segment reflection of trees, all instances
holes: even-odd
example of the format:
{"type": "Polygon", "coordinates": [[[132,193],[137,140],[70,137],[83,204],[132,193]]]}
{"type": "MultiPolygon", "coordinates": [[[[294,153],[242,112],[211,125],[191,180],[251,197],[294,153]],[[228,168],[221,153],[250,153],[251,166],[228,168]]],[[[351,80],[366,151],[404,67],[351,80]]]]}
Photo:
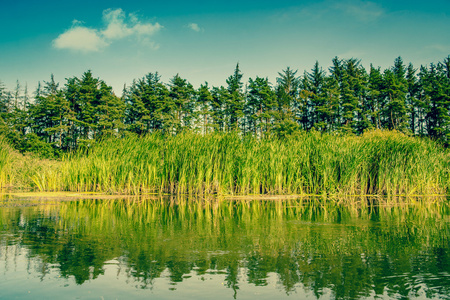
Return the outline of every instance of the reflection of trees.
{"type": "Polygon", "coordinates": [[[31,208],[2,212],[1,226],[13,235],[2,235],[2,243],[17,243],[29,250],[31,258],[38,257],[45,264],[56,264],[63,277],[75,276],[75,282],[79,284],[103,274],[105,261],[118,258],[130,278],[134,278],[142,288],[148,287],[167,270],[172,283],[180,282],[192,273],[200,275],[224,272],[226,286],[238,292],[241,271],[245,272],[245,279],[253,285],[266,285],[270,274],[276,273],[287,294],[301,286],[320,297],[326,288],[332,290],[336,298],[352,299],[386,292],[406,296],[417,293],[421,283],[427,285],[429,296],[450,294],[449,226],[442,218],[447,212],[433,208],[385,208],[378,211],[376,216],[365,210],[349,210],[334,206],[324,207],[301,205],[294,201],[280,203],[266,202],[177,203],[146,201],[138,203],[122,201],[82,201],[62,204],[48,208],[31,208]],[[359,215],[357,222],[354,215],[359,215]]]}
{"type": "Polygon", "coordinates": [[[67,277],[73,275],[77,284],[81,284],[90,279],[95,279],[100,275],[104,274],[103,265],[106,260],[107,262],[109,253],[104,252],[95,241],[84,241],[82,236],[71,236],[63,245],[61,250],[56,253],[56,260],[52,262],[58,264],[62,276],[67,277]]]}

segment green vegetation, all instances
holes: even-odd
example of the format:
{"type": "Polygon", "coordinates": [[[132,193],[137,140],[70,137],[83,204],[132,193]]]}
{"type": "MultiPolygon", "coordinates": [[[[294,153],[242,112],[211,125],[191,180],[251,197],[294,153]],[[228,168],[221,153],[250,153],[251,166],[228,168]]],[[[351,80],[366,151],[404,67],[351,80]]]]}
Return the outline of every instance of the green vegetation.
{"type": "Polygon", "coordinates": [[[33,181],[33,179],[37,174],[50,173],[57,170],[57,166],[62,163],[60,161],[41,158],[33,154],[28,153],[24,154],[21,154],[16,150],[11,147],[8,140],[1,136],[0,137],[0,188],[2,192],[6,191],[15,190],[25,191],[28,190],[35,190],[37,186],[33,181]]]}
{"type": "MultiPolygon", "coordinates": [[[[236,133],[214,133],[208,134],[182,133],[175,136],[156,134],[143,136],[131,135],[125,138],[108,138],[87,149],[67,154],[59,161],[43,163],[38,167],[36,163],[27,164],[33,169],[26,172],[29,184],[42,191],[65,191],[137,194],[158,193],[240,195],[263,194],[335,195],[339,196],[358,195],[423,195],[448,194],[450,186],[450,156],[447,150],[433,141],[425,138],[410,137],[401,133],[386,131],[371,131],[360,136],[327,134],[312,131],[299,133],[288,138],[268,138],[260,139],[250,136],[241,137],[236,133]]],[[[3,159],[2,165],[10,163],[7,159],[3,159]]]]}
{"type": "Polygon", "coordinates": [[[244,194],[375,194],[380,195],[447,194],[449,187],[449,156],[445,149],[450,143],[450,56],[439,63],[421,67],[419,72],[410,63],[407,67],[399,56],[394,62],[394,66],[383,71],[372,66],[367,72],[357,59],[340,59],[335,57],[327,71],[316,62],[310,72],[298,76],[297,71],[288,67],[280,73],[274,86],[264,77],[250,78],[245,85],[239,63],[222,87],[211,87],[206,83],[195,89],[187,80],[175,75],[168,84],[163,83],[158,72],[150,73],[125,88],[121,97],[115,95],[111,87],[88,71],[80,77],[70,77],[62,88],[52,79],[38,86],[33,98],[29,96],[27,86],[23,91],[19,83],[14,92],[7,91],[0,83],[0,178],[1,187],[36,188],[42,191],[93,191],[135,194],[149,193],[244,194]],[[23,153],[34,153],[22,157],[11,148],[23,153]],[[37,158],[53,159],[48,161],[37,158]]]}
{"type": "Polygon", "coordinates": [[[394,130],[417,136],[427,136],[446,145],[450,144],[450,55],[441,62],[416,69],[410,62],[407,66],[399,56],[393,66],[384,70],[373,66],[367,71],[357,59],[332,59],[332,64],[326,71],[316,62],[310,71],[298,76],[297,71],[288,67],[278,74],[276,82],[272,83],[265,77],[256,76],[245,81],[239,63],[226,81],[226,85],[218,87],[210,86],[206,82],[196,89],[188,81],[177,74],[165,84],[158,72],[150,73],[139,79],[134,80],[130,86],[124,88],[121,97],[116,96],[111,87],[88,71],[77,77],[67,78],[63,87],[51,77],[50,81],[39,84],[33,96],[28,95],[28,87],[22,88],[19,83],[14,91],[9,91],[0,83],[0,133],[5,136],[13,147],[21,152],[33,152],[42,157],[53,158],[77,149],[87,147],[106,137],[122,137],[132,133],[142,135],[158,132],[167,135],[176,135],[188,130],[204,134],[215,132],[235,132],[260,138],[271,136],[285,137],[300,131],[318,131],[322,133],[350,133],[359,135],[371,129],[394,130]]]}
{"type": "Polygon", "coordinates": [[[0,138],[0,188],[7,186],[11,179],[11,156],[12,150],[8,143],[6,142],[4,138],[0,138]]]}

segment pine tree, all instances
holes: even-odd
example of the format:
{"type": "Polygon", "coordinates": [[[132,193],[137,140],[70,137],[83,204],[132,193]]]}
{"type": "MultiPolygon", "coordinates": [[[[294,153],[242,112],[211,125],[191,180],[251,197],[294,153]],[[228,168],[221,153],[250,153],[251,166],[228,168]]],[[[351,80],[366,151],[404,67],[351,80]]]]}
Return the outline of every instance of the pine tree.
{"type": "Polygon", "coordinates": [[[424,95],[427,115],[426,113],[426,126],[428,134],[431,138],[443,140],[447,143],[450,139],[450,86],[448,74],[447,61],[442,62],[437,65],[431,64],[429,69],[422,67],[419,76],[424,95]]]}
{"type": "Polygon", "coordinates": [[[0,81],[0,134],[7,135],[9,131],[9,121],[10,113],[9,115],[10,109],[10,105],[9,101],[11,97],[10,96],[10,92],[6,90],[6,88],[3,83],[3,82],[0,81]]]}
{"type": "Polygon", "coordinates": [[[20,97],[21,90],[21,86],[19,82],[19,80],[17,80],[16,83],[16,87],[14,93],[14,108],[19,108],[21,101],[21,95],[20,97]]]}
{"type": "Polygon", "coordinates": [[[69,123],[73,116],[69,103],[66,99],[63,91],[59,89],[59,84],[55,83],[53,73],[49,82],[45,82],[44,88],[42,90],[40,83],[35,93],[35,103],[30,105],[29,114],[31,126],[31,132],[37,135],[36,137],[50,144],[54,144],[59,149],[68,149],[69,147],[68,142],[70,138],[68,133],[69,129],[69,123]]]}
{"type": "Polygon", "coordinates": [[[70,121],[74,119],[74,116],[69,104],[69,102],[65,99],[63,91],[57,91],[49,95],[48,94],[47,105],[47,109],[49,113],[51,127],[49,127],[45,130],[52,136],[52,141],[57,144],[58,149],[65,149],[74,148],[74,145],[69,144],[69,142],[73,142],[70,136],[69,138],[70,121]]]}
{"type": "Polygon", "coordinates": [[[174,116],[170,114],[172,107],[169,95],[169,91],[165,85],[160,80],[160,75],[156,72],[154,73],[149,73],[141,79],[134,81],[129,90],[125,99],[126,105],[126,124],[131,132],[142,134],[158,131],[164,132],[162,131],[170,132],[170,129],[173,128],[174,120],[174,116]]]}
{"type": "Polygon", "coordinates": [[[44,125],[40,123],[46,123],[41,120],[45,117],[45,113],[41,113],[41,108],[44,108],[40,105],[40,101],[41,103],[43,99],[42,91],[41,82],[38,82],[38,85],[36,90],[34,93],[34,103],[31,103],[29,109],[29,113],[31,121],[31,123],[30,127],[31,131],[41,136],[43,135],[43,129],[42,131],[44,125]]]}
{"type": "Polygon", "coordinates": [[[270,85],[268,78],[262,78],[257,76],[255,80],[249,78],[249,90],[246,103],[245,112],[248,120],[249,128],[254,135],[258,137],[262,137],[269,131],[269,127],[274,117],[274,109],[276,106],[275,94],[270,85]]]}
{"type": "Polygon", "coordinates": [[[394,67],[385,71],[383,75],[384,85],[383,93],[386,98],[386,104],[383,111],[385,122],[385,127],[389,129],[404,130],[407,128],[408,122],[407,108],[406,104],[407,82],[405,77],[406,73],[406,69],[400,56],[394,61],[394,67]]]}
{"type": "Polygon", "coordinates": [[[304,125],[306,113],[305,114],[306,107],[305,103],[303,103],[299,97],[300,83],[300,79],[296,76],[297,70],[293,71],[289,66],[285,69],[278,73],[279,77],[277,77],[277,85],[275,89],[277,100],[277,110],[273,112],[274,120],[274,130],[278,136],[285,136],[291,134],[300,128],[300,124],[304,125]]]}
{"type": "Polygon", "coordinates": [[[170,109],[175,116],[174,123],[169,127],[173,127],[176,133],[180,132],[184,128],[188,128],[190,127],[193,116],[195,104],[195,92],[193,86],[184,79],[183,79],[177,74],[171,79],[170,90],[170,109]]]}
{"type": "Polygon", "coordinates": [[[197,92],[197,104],[199,108],[198,114],[200,117],[200,125],[202,129],[202,133],[205,134],[209,132],[211,127],[212,127],[210,123],[212,118],[212,108],[213,96],[208,86],[207,82],[203,83],[205,84],[201,84],[197,92]]]}
{"type": "Polygon", "coordinates": [[[360,65],[360,61],[353,58],[342,61],[342,79],[340,85],[340,107],[341,129],[345,132],[357,132],[361,133],[368,125],[362,108],[365,96],[367,83],[367,74],[364,68],[360,65]]]}
{"type": "Polygon", "coordinates": [[[406,104],[409,116],[410,124],[409,128],[413,134],[417,133],[418,125],[418,114],[419,116],[418,109],[419,103],[418,98],[420,91],[420,87],[416,75],[417,68],[416,70],[411,63],[408,66],[406,75],[407,89],[406,104]]]}
{"type": "Polygon", "coordinates": [[[380,68],[374,68],[371,63],[369,74],[366,101],[366,110],[371,124],[374,128],[381,129],[382,127],[381,113],[384,107],[385,103],[385,99],[382,94],[383,84],[383,79],[380,68]]]}
{"type": "Polygon", "coordinates": [[[233,74],[234,75],[229,76],[226,81],[228,85],[227,89],[229,96],[226,102],[227,130],[238,130],[239,126],[239,120],[243,117],[244,99],[244,95],[242,90],[243,84],[241,80],[243,75],[239,68],[239,63],[238,63],[233,74]]]}
{"type": "Polygon", "coordinates": [[[335,131],[340,129],[342,125],[342,113],[343,115],[341,104],[341,87],[343,78],[344,70],[343,61],[337,57],[332,58],[332,66],[328,68],[330,75],[326,77],[326,92],[330,102],[331,107],[330,108],[331,112],[330,129],[331,130],[335,131]]]}
{"type": "Polygon", "coordinates": [[[94,78],[90,70],[83,74],[80,80],[78,80],[78,95],[77,100],[79,104],[80,110],[77,116],[76,115],[78,121],[81,128],[82,136],[84,140],[95,138],[95,133],[97,130],[98,121],[97,116],[97,108],[101,102],[101,98],[102,96],[99,88],[100,86],[100,81],[98,78],[94,78]]]}
{"type": "Polygon", "coordinates": [[[326,78],[324,70],[320,67],[317,61],[310,73],[306,73],[303,82],[303,87],[308,92],[308,107],[307,111],[309,116],[308,128],[314,128],[320,131],[328,131],[331,122],[332,114],[330,99],[327,94],[326,85],[326,78]]]}
{"type": "Polygon", "coordinates": [[[125,111],[125,104],[122,98],[117,97],[113,92],[111,87],[107,85],[104,81],[100,81],[100,90],[101,96],[100,103],[97,107],[97,114],[96,118],[98,121],[97,131],[96,136],[97,138],[105,136],[114,136],[118,137],[124,131],[125,127],[124,123],[125,111]]]}
{"type": "Polygon", "coordinates": [[[26,83],[24,88],[24,92],[22,104],[22,109],[27,110],[29,105],[29,98],[30,100],[28,90],[28,84],[26,83]]]}
{"type": "Polygon", "coordinates": [[[212,111],[212,125],[216,131],[226,131],[226,121],[227,117],[226,110],[226,104],[229,98],[230,98],[230,94],[228,90],[222,86],[219,88],[214,86],[211,91],[212,99],[211,105],[212,111]]]}
{"type": "Polygon", "coordinates": [[[11,132],[14,136],[14,140],[13,143],[20,144],[20,142],[23,138],[26,133],[27,127],[27,114],[26,110],[23,106],[24,95],[22,95],[22,87],[17,79],[16,83],[16,87],[14,91],[14,104],[10,109],[10,113],[8,119],[11,132]]]}

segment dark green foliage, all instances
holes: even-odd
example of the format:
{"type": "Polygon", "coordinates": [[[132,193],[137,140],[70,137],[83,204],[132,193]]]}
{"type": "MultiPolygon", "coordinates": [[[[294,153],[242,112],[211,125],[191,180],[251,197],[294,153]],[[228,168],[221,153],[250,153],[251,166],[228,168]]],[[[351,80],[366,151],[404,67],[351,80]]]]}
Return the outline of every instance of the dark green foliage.
{"type": "Polygon", "coordinates": [[[214,98],[208,86],[207,82],[204,83],[206,84],[202,84],[197,92],[197,99],[198,111],[197,115],[200,121],[200,125],[202,129],[202,133],[204,134],[208,133],[213,126],[211,123],[212,117],[212,106],[214,98]]]}
{"type": "Polygon", "coordinates": [[[255,136],[265,136],[270,130],[270,125],[274,118],[275,114],[274,110],[276,106],[276,96],[270,85],[270,84],[267,78],[262,78],[257,76],[255,80],[249,79],[248,95],[246,104],[245,115],[247,116],[248,128],[255,136]]]}
{"type": "Polygon", "coordinates": [[[160,82],[160,77],[158,73],[155,73],[150,73],[141,79],[134,81],[125,98],[126,104],[127,105],[125,123],[130,131],[140,134],[144,134],[156,131],[164,131],[166,124],[171,124],[174,118],[166,113],[170,110],[169,95],[169,90],[164,84],[160,82]]]}
{"type": "Polygon", "coordinates": [[[264,77],[249,78],[248,82],[244,85],[242,72],[238,63],[232,75],[227,78],[225,87],[209,86],[206,82],[197,89],[177,74],[165,84],[158,73],[149,73],[142,78],[135,80],[128,88],[124,87],[122,97],[116,97],[111,87],[88,71],[77,77],[68,78],[62,87],[52,77],[35,91],[33,99],[29,96],[27,84],[23,87],[18,81],[14,91],[8,91],[0,81],[0,133],[7,137],[12,145],[24,152],[22,145],[30,145],[25,141],[30,134],[59,151],[72,151],[81,146],[89,147],[105,137],[121,137],[130,133],[141,135],[158,132],[174,136],[185,131],[194,131],[203,133],[232,131],[261,138],[273,135],[284,137],[297,133],[301,130],[357,134],[373,129],[395,130],[415,135],[428,136],[447,145],[450,141],[450,55],[444,61],[415,69],[412,64],[405,65],[401,57],[396,58],[393,66],[384,70],[371,64],[368,73],[356,58],[345,59],[333,58],[329,69],[323,69],[317,61],[310,71],[298,76],[297,71],[289,67],[279,72],[274,86],[264,77]]]}
{"type": "Polygon", "coordinates": [[[381,115],[381,111],[383,110],[385,103],[385,99],[382,94],[383,84],[383,80],[380,68],[375,68],[371,64],[370,69],[367,90],[367,95],[364,108],[372,126],[377,129],[382,129],[381,115]]]}
{"type": "Polygon", "coordinates": [[[100,103],[97,107],[97,114],[96,118],[98,119],[97,128],[97,137],[112,136],[120,136],[120,133],[125,130],[125,125],[123,122],[125,115],[125,104],[123,100],[115,95],[112,91],[112,88],[108,86],[104,82],[100,82],[100,89],[102,97],[100,103]]]}
{"type": "Polygon", "coordinates": [[[418,101],[420,93],[420,86],[416,74],[417,69],[415,69],[411,63],[408,66],[406,76],[407,87],[408,91],[407,90],[406,104],[408,112],[410,117],[409,128],[412,133],[416,133],[419,121],[419,101],[418,101]]]}
{"type": "Polygon", "coordinates": [[[243,76],[239,68],[239,64],[237,64],[234,72],[226,81],[228,85],[227,90],[226,109],[227,123],[226,121],[228,131],[232,130],[237,131],[239,127],[239,120],[243,117],[244,101],[244,95],[242,91],[243,84],[241,80],[243,76]]]}
{"type": "Polygon", "coordinates": [[[15,146],[22,152],[30,152],[36,154],[42,158],[55,158],[59,157],[60,153],[58,148],[53,148],[52,146],[41,139],[34,133],[30,133],[25,135],[20,144],[21,145],[15,146]]]}
{"type": "Polygon", "coordinates": [[[36,92],[35,101],[29,108],[30,130],[43,140],[61,150],[72,150],[77,148],[80,144],[89,145],[91,140],[99,139],[105,136],[117,135],[119,131],[124,129],[123,123],[124,105],[120,98],[116,97],[109,86],[101,80],[93,77],[92,72],[88,71],[82,75],[81,80],[76,77],[67,79],[65,87],[61,90],[52,75],[50,82],[46,82],[43,89],[39,86],[36,92]]]}
{"type": "Polygon", "coordinates": [[[406,75],[406,70],[400,57],[395,60],[394,68],[385,70],[383,77],[384,81],[384,85],[383,94],[386,99],[386,104],[382,112],[385,124],[384,123],[385,128],[400,130],[404,131],[407,127],[408,118],[406,102],[406,95],[408,91],[408,83],[405,77],[406,75]]]}
{"type": "Polygon", "coordinates": [[[168,107],[168,113],[172,118],[167,118],[167,122],[166,126],[170,128],[168,133],[177,133],[181,132],[183,128],[189,128],[192,122],[195,105],[195,92],[193,86],[184,79],[183,79],[177,74],[171,79],[170,90],[170,95],[169,93],[170,101],[166,104],[168,107]]]}
{"type": "Polygon", "coordinates": [[[328,97],[327,91],[325,71],[320,67],[317,61],[310,73],[306,73],[303,82],[303,89],[308,92],[307,110],[309,113],[309,121],[306,127],[308,129],[314,128],[320,131],[324,132],[328,131],[328,127],[331,125],[332,111],[333,106],[329,104],[330,97],[328,97]]]}
{"type": "Polygon", "coordinates": [[[212,96],[212,100],[211,104],[213,124],[214,128],[218,131],[224,131],[226,123],[226,117],[225,104],[229,96],[229,92],[222,86],[220,88],[214,87],[211,92],[212,96]]]}
{"type": "Polygon", "coordinates": [[[419,74],[422,91],[423,102],[421,103],[425,114],[425,126],[428,130],[428,134],[430,137],[443,140],[448,143],[450,136],[450,117],[449,113],[450,105],[450,92],[449,65],[448,58],[443,62],[437,65],[431,64],[429,68],[422,67],[419,74]]]}
{"type": "Polygon", "coordinates": [[[361,133],[366,127],[364,123],[365,120],[363,112],[361,107],[365,96],[365,91],[367,76],[366,72],[358,60],[352,58],[343,62],[343,70],[342,81],[340,87],[341,95],[340,100],[341,112],[341,129],[345,132],[354,132],[361,133]]]}
{"type": "Polygon", "coordinates": [[[296,75],[297,71],[294,71],[288,67],[280,73],[278,73],[276,90],[277,104],[277,109],[274,113],[273,131],[280,136],[284,136],[293,132],[301,127],[297,124],[302,124],[305,129],[308,120],[307,113],[307,107],[306,105],[299,96],[300,80],[296,75]]]}

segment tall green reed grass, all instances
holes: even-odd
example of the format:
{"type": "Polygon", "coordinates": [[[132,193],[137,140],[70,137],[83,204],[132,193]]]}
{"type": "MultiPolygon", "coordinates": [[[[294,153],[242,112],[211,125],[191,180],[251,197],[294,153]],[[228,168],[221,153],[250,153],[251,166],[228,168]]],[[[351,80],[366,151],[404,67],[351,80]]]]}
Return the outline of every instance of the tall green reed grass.
{"type": "Polygon", "coordinates": [[[8,191],[22,191],[37,188],[41,190],[60,190],[59,185],[57,188],[52,182],[59,178],[58,174],[59,170],[58,165],[60,161],[39,158],[39,157],[30,153],[22,154],[15,150],[4,137],[0,136],[0,188],[2,192],[8,191]]]}
{"type": "Polygon", "coordinates": [[[11,165],[12,158],[11,156],[12,150],[10,146],[6,140],[2,137],[0,137],[0,188],[2,189],[10,185],[13,178],[12,177],[12,163],[11,165]]]}
{"type": "Polygon", "coordinates": [[[449,173],[450,159],[449,152],[433,141],[409,136],[397,132],[373,131],[360,136],[339,136],[314,132],[302,133],[287,139],[242,137],[233,133],[200,135],[192,133],[186,133],[171,137],[154,134],[143,137],[132,136],[122,139],[108,139],[97,144],[87,151],[66,155],[57,169],[49,169],[35,175],[35,182],[39,182],[39,189],[49,191],[92,191],[133,194],[160,193],[241,195],[246,194],[272,194],[375,195],[422,195],[445,194],[449,193],[449,173]]]}

